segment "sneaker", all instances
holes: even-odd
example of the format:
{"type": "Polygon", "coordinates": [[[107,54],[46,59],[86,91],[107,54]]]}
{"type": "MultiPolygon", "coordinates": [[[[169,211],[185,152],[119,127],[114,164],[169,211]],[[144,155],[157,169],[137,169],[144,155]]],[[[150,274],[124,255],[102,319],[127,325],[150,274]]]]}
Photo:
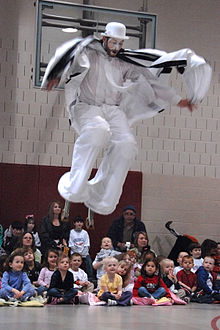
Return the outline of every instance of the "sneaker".
{"type": "Polygon", "coordinates": [[[6,299],[10,302],[16,302],[18,300],[16,298],[8,296],[8,299],[6,299]]]}
{"type": "Polygon", "coordinates": [[[132,298],[129,303],[129,306],[132,306],[134,304],[132,298]]]}
{"type": "Polygon", "coordinates": [[[52,297],[50,304],[52,305],[56,305],[57,304],[57,300],[59,300],[55,297],[52,297]]]}
{"type": "Polygon", "coordinates": [[[147,305],[151,305],[155,303],[156,301],[154,297],[152,296],[150,297],[143,297],[146,302],[147,305]]]}
{"type": "Polygon", "coordinates": [[[184,301],[188,304],[190,301],[190,297],[185,297],[181,299],[183,299],[183,301],[184,301]]]}
{"type": "Polygon", "coordinates": [[[110,299],[108,299],[108,306],[113,306],[118,305],[117,301],[110,299]]]}

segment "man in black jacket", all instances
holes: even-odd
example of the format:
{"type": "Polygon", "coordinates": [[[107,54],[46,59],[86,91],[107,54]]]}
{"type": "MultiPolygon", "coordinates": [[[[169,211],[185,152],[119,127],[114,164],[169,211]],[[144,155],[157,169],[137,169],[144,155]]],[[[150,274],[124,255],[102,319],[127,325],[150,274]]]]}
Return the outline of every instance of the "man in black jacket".
{"type": "Polygon", "coordinates": [[[128,205],[123,209],[123,213],[121,217],[113,222],[108,231],[107,236],[111,238],[113,245],[114,249],[122,252],[124,251],[133,244],[134,240],[134,236],[136,232],[138,232],[142,231],[146,232],[146,229],[144,223],[140,221],[140,220],[136,218],[136,210],[134,206],[132,205],[128,205]]]}

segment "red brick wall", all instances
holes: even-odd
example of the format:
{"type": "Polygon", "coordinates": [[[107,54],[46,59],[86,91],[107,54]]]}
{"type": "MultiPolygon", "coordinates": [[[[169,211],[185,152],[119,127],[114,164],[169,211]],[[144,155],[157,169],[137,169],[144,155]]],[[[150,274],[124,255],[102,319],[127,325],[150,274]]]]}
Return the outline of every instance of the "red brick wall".
{"type": "MultiPolygon", "coordinates": [[[[57,190],[57,184],[60,176],[69,169],[65,167],[28,165],[10,164],[0,164],[0,215],[1,223],[5,230],[15,219],[24,222],[25,215],[30,214],[34,214],[37,221],[38,226],[43,216],[47,214],[49,203],[54,200],[59,200],[64,201],[60,196],[57,190]]],[[[92,257],[99,250],[101,238],[106,235],[109,227],[113,220],[119,217],[124,206],[131,204],[135,205],[137,212],[137,217],[141,217],[142,172],[130,171],[125,182],[122,195],[119,203],[115,211],[110,215],[106,216],[95,214],[95,230],[91,229],[89,233],[91,241],[91,250],[90,250],[92,257]]],[[[82,203],[72,203],[70,210],[70,220],[79,214],[86,218],[88,210],[82,203]]]]}

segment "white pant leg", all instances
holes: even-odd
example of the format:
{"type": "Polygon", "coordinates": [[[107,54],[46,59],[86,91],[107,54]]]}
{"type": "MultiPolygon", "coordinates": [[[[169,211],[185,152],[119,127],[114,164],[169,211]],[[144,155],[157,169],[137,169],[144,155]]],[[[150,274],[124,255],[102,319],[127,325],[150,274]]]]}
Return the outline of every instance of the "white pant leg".
{"type": "Polygon", "coordinates": [[[58,185],[58,190],[61,196],[65,199],[74,202],[85,202],[88,198],[88,185],[87,183],[96,159],[100,151],[106,144],[109,140],[110,136],[110,130],[109,125],[102,115],[100,107],[92,106],[80,103],[76,106],[75,113],[75,119],[79,128],[79,136],[75,142],[72,160],[71,170],[63,175],[60,179],[58,185]]]}
{"type": "Polygon", "coordinates": [[[137,144],[129,126],[125,114],[118,107],[108,106],[103,106],[103,111],[105,118],[108,122],[110,127],[111,133],[110,141],[109,142],[102,161],[98,170],[94,178],[88,182],[89,186],[89,197],[85,204],[97,213],[104,214],[109,214],[113,212],[119,201],[122,192],[122,188],[129,169],[137,153],[137,144]]]}

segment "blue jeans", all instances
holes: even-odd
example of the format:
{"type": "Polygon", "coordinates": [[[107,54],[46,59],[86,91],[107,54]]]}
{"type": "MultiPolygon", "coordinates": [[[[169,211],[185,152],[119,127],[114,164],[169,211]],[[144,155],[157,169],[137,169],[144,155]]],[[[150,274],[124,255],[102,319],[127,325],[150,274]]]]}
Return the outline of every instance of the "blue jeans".
{"type": "Polygon", "coordinates": [[[144,287],[140,287],[138,290],[138,295],[141,297],[146,297],[150,298],[152,296],[154,297],[152,298],[159,299],[163,297],[166,296],[166,290],[162,287],[160,287],[155,291],[151,293],[144,287]]]}
{"type": "Polygon", "coordinates": [[[38,287],[34,290],[36,290],[38,295],[42,295],[44,293],[42,292],[48,291],[48,288],[44,286],[39,286],[41,287],[38,287]]]}
{"type": "Polygon", "coordinates": [[[88,276],[88,280],[90,281],[94,280],[94,275],[93,271],[92,260],[90,256],[91,255],[87,255],[87,256],[82,258],[83,262],[85,265],[85,270],[88,276]]]}
{"type": "Polygon", "coordinates": [[[72,300],[78,292],[76,289],[72,288],[68,290],[63,293],[63,292],[56,288],[52,288],[47,291],[47,296],[61,298],[63,298],[65,303],[66,303],[70,302],[71,298],[72,300]]]}

